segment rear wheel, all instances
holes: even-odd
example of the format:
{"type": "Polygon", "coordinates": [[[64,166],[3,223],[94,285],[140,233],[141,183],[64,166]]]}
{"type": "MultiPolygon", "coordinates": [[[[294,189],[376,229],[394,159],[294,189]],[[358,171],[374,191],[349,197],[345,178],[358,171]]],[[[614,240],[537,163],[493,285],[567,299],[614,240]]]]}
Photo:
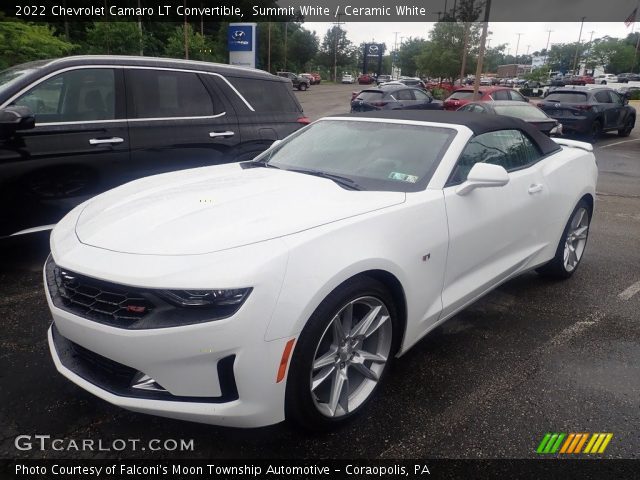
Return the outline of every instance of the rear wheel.
{"type": "Polygon", "coordinates": [[[344,284],[329,295],[312,315],[298,340],[291,362],[289,377],[287,381],[285,406],[287,418],[308,429],[315,430],[326,430],[340,426],[362,410],[371,399],[388,368],[389,363],[396,348],[397,316],[393,300],[384,285],[368,277],[359,277],[344,284]]]}
{"type": "Polygon", "coordinates": [[[633,117],[629,117],[625,122],[623,128],[618,130],[618,135],[621,137],[625,137],[629,136],[634,127],[635,120],[633,117]]]}
{"type": "Polygon", "coordinates": [[[583,199],[578,204],[572,213],[557,247],[556,253],[553,259],[548,263],[537,269],[538,273],[544,276],[560,279],[566,279],[573,275],[580,263],[587,243],[591,216],[591,210],[589,204],[583,199]]]}

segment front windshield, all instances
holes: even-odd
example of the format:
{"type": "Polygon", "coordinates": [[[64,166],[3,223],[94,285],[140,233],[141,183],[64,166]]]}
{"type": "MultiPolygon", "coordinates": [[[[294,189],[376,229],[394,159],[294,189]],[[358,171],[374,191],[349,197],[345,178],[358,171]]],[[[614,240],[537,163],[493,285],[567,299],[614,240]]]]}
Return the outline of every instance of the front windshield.
{"type": "Polygon", "coordinates": [[[274,148],[257,157],[256,161],[265,162],[280,169],[318,171],[348,178],[354,181],[362,190],[417,191],[425,188],[439,162],[456,133],[455,129],[438,127],[363,120],[336,120],[321,120],[295,134],[274,148]]]}

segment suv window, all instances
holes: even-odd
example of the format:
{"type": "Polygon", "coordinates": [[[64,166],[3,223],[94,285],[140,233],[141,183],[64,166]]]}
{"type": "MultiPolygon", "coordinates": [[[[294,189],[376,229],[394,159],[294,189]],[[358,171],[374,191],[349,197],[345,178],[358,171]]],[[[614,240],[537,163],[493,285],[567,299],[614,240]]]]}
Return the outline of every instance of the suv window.
{"type": "Polygon", "coordinates": [[[131,69],[127,71],[128,90],[132,96],[133,112],[129,112],[130,118],[162,118],[211,116],[214,112],[214,107],[210,95],[197,74],[188,72],[180,72],[164,70],[136,69],[131,69]]]}
{"type": "Polygon", "coordinates": [[[414,100],[415,98],[412,91],[410,90],[398,90],[394,95],[394,97],[398,100],[414,100]]]}
{"type": "Polygon", "coordinates": [[[597,102],[600,103],[612,103],[612,101],[608,91],[599,91],[594,95],[597,102]]]}
{"type": "Polygon", "coordinates": [[[529,138],[518,130],[502,130],[478,135],[470,140],[462,153],[450,178],[448,185],[453,185],[464,182],[473,165],[480,162],[493,164],[502,166],[509,172],[528,166],[536,162],[542,156],[537,148],[529,138]]]}
{"type": "Polygon", "coordinates": [[[75,121],[90,121],[115,119],[115,75],[113,69],[95,68],[93,69],[81,69],[68,71],[47,79],[30,90],[15,101],[15,105],[29,107],[34,113],[38,123],[53,123],[75,121]]]}
{"type": "Polygon", "coordinates": [[[611,91],[608,92],[611,99],[611,103],[617,104],[619,105],[623,105],[623,101],[621,97],[618,93],[611,91]]]}
{"type": "Polygon", "coordinates": [[[295,97],[290,90],[291,87],[289,83],[280,81],[269,81],[250,78],[232,77],[225,77],[229,81],[257,112],[292,112],[299,113],[303,110],[299,105],[295,97]]]}
{"type": "Polygon", "coordinates": [[[415,97],[416,100],[426,101],[431,99],[431,97],[426,93],[422,91],[418,90],[414,90],[413,93],[415,97]]]}

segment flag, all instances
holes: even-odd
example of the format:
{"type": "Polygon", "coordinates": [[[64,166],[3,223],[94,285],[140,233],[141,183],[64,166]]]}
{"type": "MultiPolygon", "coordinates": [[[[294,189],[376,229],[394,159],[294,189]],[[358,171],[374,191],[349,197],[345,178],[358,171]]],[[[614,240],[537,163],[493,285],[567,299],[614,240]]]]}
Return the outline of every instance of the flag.
{"type": "Polygon", "coordinates": [[[629,15],[625,20],[624,24],[625,24],[626,28],[635,23],[637,11],[638,7],[636,7],[629,15]]]}

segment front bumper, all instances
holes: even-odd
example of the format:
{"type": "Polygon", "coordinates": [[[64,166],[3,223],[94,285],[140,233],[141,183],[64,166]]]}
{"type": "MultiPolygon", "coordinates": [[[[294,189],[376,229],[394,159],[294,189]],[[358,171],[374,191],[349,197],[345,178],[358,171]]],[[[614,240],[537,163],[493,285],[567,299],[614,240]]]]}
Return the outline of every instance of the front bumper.
{"type": "MultiPolygon", "coordinates": [[[[286,381],[276,382],[284,346],[294,335],[285,338],[267,339],[266,334],[279,295],[284,264],[276,254],[269,268],[241,275],[255,279],[254,290],[237,312],[231,317],[200,323],[162,328],[127,329],[86,318],[77,313],[60,308],[54,304],[44,270],[46,297],[53,319],[53,324],[49,332],[49,344],[53,360],[58,371],[77,385],[104,400],[129,410],[197,422],[236,427],[259,427],[284,421],[284,398],[286,381]],[[167,392],[142,392],[130,388],[132,375],[140,373],[149,376],[167,392]]],[[[112,278],[122,282],[120,272],[126,270],[154,276],[146,281],[124,282],[133,285],[147,285],[171,272],[174,263],[179,264],[180,274],[173,273],[173,281],[181,288],[180,282],[202,282],[195,279],[199,270],[208,270],[210,277],[222,278],[229,275],[239,275],[240,267],[232,269],[220,257],[196,256],[188,258],[136,257],[79,245],[55,260],[78,271],[100,268],[104,276],[91,271],[86,273],[97,278],[112,278]],[[134,269],[129,265],[132,261],[139,262],[134,269]]],[[[263,260],[277,249],[272,245],[261,247],[258,253],[263,260]]],[[[219,282],[214,278],[212,282],[222,284],[236,283],[224,279],[219,282]]],[[[248,249],[244,257],[253,257],[248,249]]]]}

